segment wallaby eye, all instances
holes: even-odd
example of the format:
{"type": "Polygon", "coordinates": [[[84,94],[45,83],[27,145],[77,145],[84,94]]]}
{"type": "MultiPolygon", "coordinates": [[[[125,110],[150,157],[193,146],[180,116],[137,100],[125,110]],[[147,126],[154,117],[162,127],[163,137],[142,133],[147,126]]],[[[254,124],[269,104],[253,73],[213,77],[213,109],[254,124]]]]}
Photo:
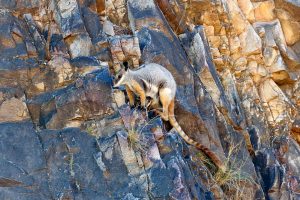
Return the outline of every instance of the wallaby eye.
{"type": "Polygon", "coordinates": [[[120,79],[121,77],[121,75],[117,75],[119,76],[116,78],[120,79]]]}

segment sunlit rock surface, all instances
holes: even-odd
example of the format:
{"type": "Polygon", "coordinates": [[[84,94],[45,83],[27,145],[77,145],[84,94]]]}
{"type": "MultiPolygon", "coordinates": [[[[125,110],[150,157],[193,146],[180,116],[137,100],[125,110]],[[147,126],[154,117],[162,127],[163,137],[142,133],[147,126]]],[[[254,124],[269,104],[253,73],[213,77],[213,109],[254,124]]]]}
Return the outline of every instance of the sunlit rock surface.
{"type": "Polygon", "coordinates": [[[300,1],[286,0],[214,0],[169,0],[70,0],[66,1],[58,0],[39,1],[35,0],[0,0],[0,199],[30,200],[35,199],[119,199],[126,200],[149,199],[260,199],[284,200],[300,199],[300,113],[300,1]],[[188,136],[210,148],[227,167],[227,172],[222,174],[204,153],[185,143],[175,130],[152,111],[129,107],[128,98],[123,89],[117,90],[113,88],[114,76],[124,68],[123,62],[128,62],[132,70],[142,64],[154,62],[163,65],[172,73],[177,83],[175,113],[177,121],[188,136]]]}

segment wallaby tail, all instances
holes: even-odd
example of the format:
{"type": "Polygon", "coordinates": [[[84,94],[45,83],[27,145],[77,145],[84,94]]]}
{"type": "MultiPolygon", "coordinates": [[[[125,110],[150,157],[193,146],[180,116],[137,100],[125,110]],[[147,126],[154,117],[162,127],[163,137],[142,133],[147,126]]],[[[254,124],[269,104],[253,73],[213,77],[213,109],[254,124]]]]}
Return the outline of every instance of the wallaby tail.
{"type": "Polygon", "coordinates": [[[171,101],[169,108],[169,120],[170,124],[174,127],[182,138],[189,144],[194,146],[205,153],[214,163],[216,166],[224,172],[226,171],[226,167],[225,166],[216,154],[207,147],[197,142],[192,139],[187,135],[185,133],[182,129],[180,125],[178,123],[174,115],[174,100],[171,101]]]}

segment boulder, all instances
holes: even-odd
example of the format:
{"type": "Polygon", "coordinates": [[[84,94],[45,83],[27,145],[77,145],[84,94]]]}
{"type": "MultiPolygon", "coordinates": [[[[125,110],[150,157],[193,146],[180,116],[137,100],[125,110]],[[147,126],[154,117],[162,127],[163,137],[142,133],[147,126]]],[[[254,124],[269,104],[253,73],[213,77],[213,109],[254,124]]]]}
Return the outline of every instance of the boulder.
{"type": "Polygon", "coordinates": [[[248,24],[245,29],[245,31],[240,34],[239,37],[241,45],[242,52],[243,54],[248,56],[252,54],[258,54],[261,52],[262,44],[261,39],[257,34],[253,28],[250,24],[248,24]]]}
{"type": "Polygon", "coordinates": [[[284,39],[284,35],[279,22],[280,21],[276,20],[271,22],[260,22],[253,24],[258,33],[262,33],[261,36],[264,44],[263,47],[263,52],[264,60],[268,70],[272,75],[274,81],[278,82],[287,81],[296,81],[295,77],[292,74],[300,63],[300,59],[299,58],[292,49],[288,47],[284,39]]]}
{"type": "Polygon", "coordinates": [[[226,13],[227,11],[231,18],[231,22],[233,27],[236,34],[239,35],[243,33],[249,29],[248,27],[248,23],[240,8],[237,3],[237,1],[233,0],[229,0],[225,3],[228,9],[228,10],[225,11],[226,13]]]}
{"type": "Polygon", "coordinates": [[[248,21],[251,23],[255,21],[255,18],[254,7],[251,1],[249,0],[237,0],[238,4],[238,5],[248,21]]]}
{"type": "Polygon", "coordinates": [[[32,118],[36,125],[52,129],[57,129],[65,127],[80,127],[83,121],[96,117],[99,117],[113,114],[114,110],[112,102],[111,89],[112,81],[108,73],[108,69],[104,68],[89,74],[86,78],[79,79],[74,83],[65,88],[46,93],[36,96],[28,101],[28,107],[32,118]],[[109,95],[102,95],[107,94],[109,95]]]}
{"type": "Polygon", "coordinates": [[[32,199],[51,199],[52,197],[49,190],[49,184],[47,176],[47,169],[46,158],[38,136],[31,122],[11,122],[7,123],[0,123],[0,136],[1,140],[0,145],[0,181],[0,199],[15,199],[19,200],[32,199]]]}
{"type": "Polygon", "coordinates": [[[67,1],[57,1],[57,11],[60,15],[55,15],[55,19],[58,23],[62,32],[64,40],[68,47],[71,58],[74,58],[80,56],[89,56],[91,52],[92,46],[91,39],[87,32],[79,10],[79,7],[76,0],[69,0],[67,1]]]}
{"type": "Polygon", "coordinates": [[[276,14],[281,23],[282,29],[284,33],[286,41],[288,45],[292,45],[296,43],[300,39],[299,37],[300,19],[299,15],[300,9],[299,3],[298,1],[288,0],[276,0],[275,3],[276,10],[276,14]]]}
{"type": "MultiPolygon", "coordinates": [[[[12,122],[17,121],[21,121],[25,120],[29,118],[29,115],[27,107],[25,103],[25,96],[23,96],[18,98],[14,97],[13,97],[9,99],[1,100],[2,103],[0,105],[0,122],[5,122],[9,121],[12,122]]],[[[2,93],[1,93],[2,95],[4,94],[2,93]]]]}
{"type": "Polygon", "coordinates": [[[253,8],[255,19],[256,21],[263,22],[271,21],[275,19],[276,17],[275,12],[274,14],[275,5],[273,0],[266,0],[268,1],[254,2],[253,3],[253,8]]]}

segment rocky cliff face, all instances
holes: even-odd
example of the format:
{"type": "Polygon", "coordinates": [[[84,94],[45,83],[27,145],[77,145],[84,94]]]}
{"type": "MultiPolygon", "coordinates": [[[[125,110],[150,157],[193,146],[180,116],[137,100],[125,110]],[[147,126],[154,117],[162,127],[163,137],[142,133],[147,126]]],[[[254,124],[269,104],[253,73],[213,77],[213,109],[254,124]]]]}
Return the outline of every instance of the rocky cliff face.
{"type": "Polygon", "coordinates": [[[77,0],[0,0],[0,199],[102,199],[121,199],[125,200],[150,199],[300,199],[300,113],[300,2],[291,0],[189,0],[77,0]],[[155,62],[164,66],[172,73],[178,85],[175,112],[177,120],[185,132],[193,139],[208,146],[223,161],[227,168],[225,173],[218,170],[207,156],[195,148],[186,144],[169,124],[163,121],[151,111],[146,112],[138,108],[130,109],[125,92],[112,89],[113,77],[122,67],[123,61],[128,61],[133,69],[143,63],[155,62]]]}

